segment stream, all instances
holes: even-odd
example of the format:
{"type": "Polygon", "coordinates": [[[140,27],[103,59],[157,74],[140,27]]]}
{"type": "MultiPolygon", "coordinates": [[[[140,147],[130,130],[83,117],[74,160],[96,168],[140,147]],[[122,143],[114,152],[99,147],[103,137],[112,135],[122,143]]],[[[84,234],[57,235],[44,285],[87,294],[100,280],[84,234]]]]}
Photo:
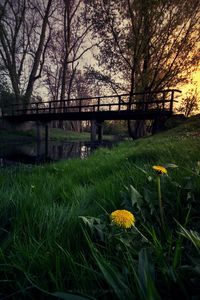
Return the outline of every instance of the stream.
{"type": "Polygon", "coordinates": [[[18,144],[16,143],[12,143],[1,145],[0,152],[0,167],[2,167],[19,164],[40,164],[46,162],[54,162],[67,159],[78,158],[85,159],[95,150],[100,147],[104,147],[111,148],[120,141],[103,141],[100,145],[98,142],[92,143],[89,141],[70,141],[66,142],[50,141],[48,147],[48,154],[46,157],[45,150],[45,146],[44,142],[37,143],[22,143],[18,144]]]}

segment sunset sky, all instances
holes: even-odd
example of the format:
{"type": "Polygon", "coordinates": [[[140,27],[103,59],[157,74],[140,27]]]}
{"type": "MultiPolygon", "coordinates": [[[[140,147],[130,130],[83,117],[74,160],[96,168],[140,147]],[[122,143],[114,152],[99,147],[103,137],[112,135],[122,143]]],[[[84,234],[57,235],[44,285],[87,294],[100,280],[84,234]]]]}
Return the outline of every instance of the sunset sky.
{"type": "Polygon", "coordinates": [[[190,90],[194,88],[195,89],[196,87],[199,94],[200,92],[200,66],[199,69],[195,72],[192,74],[191,79],[191,83],[186,84],[180,87],[180,89],[182,92],[182,96],[183,96],[190,90]]]}

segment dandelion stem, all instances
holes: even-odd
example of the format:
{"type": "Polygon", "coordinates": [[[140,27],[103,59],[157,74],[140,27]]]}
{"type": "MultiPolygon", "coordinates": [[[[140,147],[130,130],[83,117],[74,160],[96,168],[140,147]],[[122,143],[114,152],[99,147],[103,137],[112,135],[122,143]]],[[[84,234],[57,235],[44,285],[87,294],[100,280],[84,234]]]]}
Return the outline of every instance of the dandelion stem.
{"type": "Polygon", "coordinates": [[[143,237],[146,242],[148,242],[148,240],[141,232],[135,225],[134,228],[142,237],[143,237]]]}
{"type": "Polygon", "coordinates": [[[160,175],[157,175],[157,188],[158,194],[159,208],[160,210],[161,224],[164,229],[164,218],[163,205],[162,201],[161,188],[160,175]]]}

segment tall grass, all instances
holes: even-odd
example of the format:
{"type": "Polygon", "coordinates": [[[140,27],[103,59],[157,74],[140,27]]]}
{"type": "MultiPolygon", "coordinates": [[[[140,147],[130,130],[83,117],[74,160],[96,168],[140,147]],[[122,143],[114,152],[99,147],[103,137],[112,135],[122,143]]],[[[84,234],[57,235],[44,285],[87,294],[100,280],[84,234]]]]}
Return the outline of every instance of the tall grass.
{"type": "Polygon", "coordinates": [[[200,295],[199,287],[196,283],[199,279],[199,265],[197,248],[199,244],[199,228],[199,206],[200,184],[198,167],[200,139],[192,134],[196,128],[188,124],[186,136],[185,130],[180,128],[152,137],[132,142],[125,142],[111,150],[101,149],[86,160],[74,160],[36,167],[26,166],[0,170],[0,222],[1,226],[0,235],[1,242],[0,255],[0,299],[56,299],[73,299],[72,294],[80,294],[98,299],[174,299],[179,295],[184,299],[191,299],[200,295]],[[166,227],[164,233],[160,221],[156,186],[152,166],[156,164],[163,165],[168,163],[178,165],[178,168],[169,169],[168,175],[161,178],[162,195],[166,227]],[[136,228],[126,231],[110,226],[109,214],[114,210],[124,208],[133,212],[136,218],[136,228]],[[64,292],[69,294],[54,294],[57,292],[64,292]]]}

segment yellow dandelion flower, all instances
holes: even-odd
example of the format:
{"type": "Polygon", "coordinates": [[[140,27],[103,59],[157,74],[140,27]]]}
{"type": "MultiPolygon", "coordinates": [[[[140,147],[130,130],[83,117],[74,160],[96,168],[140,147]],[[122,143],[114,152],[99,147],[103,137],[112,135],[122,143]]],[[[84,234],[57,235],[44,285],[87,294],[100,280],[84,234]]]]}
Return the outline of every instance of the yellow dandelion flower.
{"type": "Polygon", "coordinates": [[[135,223],[135,219],[134,215],[130,212],[126,210],[117,210],[113,212],[112,212],[110,216],[112,223],[123,228],[131,228],[135,223]]]}
{"type": "Polygon", "coordinates": [[[165,167],[161,166],[157,165],[159,166],[154,166],[152,167],[157,173],[161,175],[162,174],[167,174],[167,169],[165,167]]]}

